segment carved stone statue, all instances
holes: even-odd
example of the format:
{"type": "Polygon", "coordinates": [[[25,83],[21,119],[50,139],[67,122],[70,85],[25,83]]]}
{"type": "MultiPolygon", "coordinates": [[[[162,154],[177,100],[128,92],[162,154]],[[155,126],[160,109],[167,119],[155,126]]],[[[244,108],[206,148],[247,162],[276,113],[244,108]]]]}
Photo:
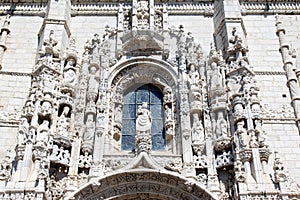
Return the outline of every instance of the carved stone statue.
{"type": "Polygon", "coordinates": [[[44,101],[40,107],[40,113],[45,116],[45,115],[50,114],[51,114],[52,110],[52,106],[50,102],[48,101],[44,101]]]}
{"type": "Polygon", "coordinates": [[[203,126],[201,122],[202,121],[198,121],[194,123],[193,126],[192,132],[193,136],[192,134],[193,137],[192,138],[193,142],[202,143],[204,142],[204,131],[203,126]]]}
{"type": "Polygon", "coordinates": [[[212,73],[210,83],[211,81],[211,86],[210,84],[211,89],[214,89],[219,87],[223,87],[222,82],[222,75],[220,71],[219,66],[218,67],[217,63],[213,62],[212,64],[211,62],[212,73]]]}
{"type": "Polygon", "coordinates": [[[75,63],[74,59],[68,59],[67,63],[65,67],[64,78],[64,84],[71,85],[72,87],[75,83],[76,78],[76,74],[73,68],[75,63]]]}
{"type": "Polygon", "coordinates": [[[172,118],[172,109],[167,105],[163,106],[165,107],[165,121],[169,121],[172,120],[173,116],[172,118]]]}
{"type": "Polygon", "coordinates": [[[92,144],[94,134],[94,130],[95,124],[93,117],[93,115],[92,114],[88,114],[86,124],[86,130],[84,136],[84,138],[83,138],[85,142],[91,142],[92,144]]]}
{"type": "Polygon", "coordinates": [[[192,64],[191,67],[189,74],[189,79],[190,87],[191,89],[196,88],[194,89],[199,89],[200,77],[199,72],[195,69],[195,65],[192,64]]]}
{"type": "Polygon", "coordinates": [[[39,141],[47,143],[49,132],[50,128],[49,130],[49,121],[47,120],[43,120],[42,124],[40,124],[37,130],[37,136],[36,140],[39,141]]]}
{"type": "Polygon", "coordinates": [[[58,120],[57,125],[58,134],[62,135],[63,136],[68,137],[69,132],[68,134],[68,132],[70,127],[70,118],[68,118],[68,116],[70,109],[68,106],[65,106],[63,109],[63,111],[58,120]]]}
{"type": "Polygon", "coordinates": [[[164,97],[163,96],[164,103],[172,103],[173,101],[172,89],[168,86],[166,86],[163,91],[164,97]]]}
{"type": "Polygon", "coordinates": [[[262,147],[268,147],[267,142],[266,144],[267,136],[267,135],[265,131],[263,130],[262,129],[262,121],[259,119],[257,119],[254,121],[255,125],[255,130],[257,134],[259,146],[262,147]]]}
{"type": "Polygon", "coordinates": [[[227,121],[225,120],[222,112],[219,112],[218,114],[218,118],[216,124],[216,134],[217,138],[222,137],[227,137],[228,133],[228,130],[227,121]]]}
{"type": "Polygon", "coordinates": [[[249,146],[250,139],[251,139],[247,132],[247,131],[244,127],[244,121],[239,121],[241,122],[237,122],[237,126],[236,135],[238,138],[238,143],[240,147],[240,148],[244,149],[242,148],[248,148],[249,146]]]}
{"type": "Polygon", "coordinates": [[[21,118],[21,123],[19,127],[19,131],[17,139],[18,139],[18,145],[20,145],[24,144],[24,143],[26,139],[26,135],[28,134],[29,128],[29,124],[26,118],[24,117],[21,118]]]}
{"type": "Polygon", "coordinates": [[[121,124],[122,122],[122,105],[120,104],[116,106],[114,115],[114,119],[115,123],[121,124]]]}
{"type": "MultiPolygon", "coordinates": [[[[88,83],[88,95],[92,95],[92,98],[96,97],[96,96],[98,92],[98,81],[96,79],[96,71],[97,71],[96,67],[92,66],[90,70],[90,75],[88,83]]],[[[90,100],[92,100],[91,98],[90,100]]]]}
{"type": "Polygon", "coordinates": [[[138,134],[139,133],[145,132],[150,133],[151,128],[151,124],[152,120],[151,113],[148,109],[147,106],[147,102],[143,102],[141,107],[140,105],[137,112],[136,126],[136,130],[138,134]]]}

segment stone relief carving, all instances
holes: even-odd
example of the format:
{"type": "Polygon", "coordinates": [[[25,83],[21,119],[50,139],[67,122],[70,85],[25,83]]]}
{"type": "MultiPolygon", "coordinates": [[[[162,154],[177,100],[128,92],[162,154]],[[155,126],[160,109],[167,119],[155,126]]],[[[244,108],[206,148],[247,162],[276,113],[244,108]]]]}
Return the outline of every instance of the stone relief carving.
{"type": "MultiPolygon", "coordinates": [[[[271,152],[268,147],[267,134],[263,129],[263,118],[287,119],[296,117],[284,106],[281,111],[275,112],[260,105],[259,92],[247,55],[248,50],[237,28],[233,29],[227,54],[223,56],[213,45],[207,58],[203,54],[201,47],[191,33],[185,33],[182,25],[178,30],[166,29],[168,11],[173,5],[154,6],[151,2],[142,0],[135,3],[132,8],[126,4],[115,8],[114,12],[118,12],[118,28],[105,27],[104,37],[97,35],[86,43],[81,63],[78,62],[76,49],[74,40],[70,38],[69,45],[63,59],[57,46],[59,42],[54,36],[54,31],[50,30],[49,38],[44,40],[34,72],[32,82],[32,87],[21,116],[0,115],[12,121],[20,122],[16,155],[18,173],[25,172],[26,177],[20,176],[22,181],[36,178],[37,184],[47,189],[46,196],[50,199],[64,199],[72,192],[69,186],[77,189],[89,182],[88,186],[74,194],[75,199],[80,198],[86,199],[95,198],[103,199],[135,193],[139,193],[136,199],[150,197],[153,193],[152,199],[164,197],[178,199],[212,199],[210,192],[218,195],[224,199],[232,198],[230,181],[224,180],[220,171],[226,169],[228,176],[233,177],[235,186],[246,194],[240,199],[253,199],[261,194],[248,195],[245,184],[256,179],[252,174],[264,171],[255,167],[267,164],[271,152]],[[136,117],[135,152],[122,152],[120,145],[122,133],[123,96],[126,90],[148,83],[154,83],[162,93],[162,124],[166,141],[165,149],[155,153],[151,149],[152,138],[150,134],[153,116],[145,102],[139,107],[136,117]],[[131,164],[143,151],[152,156],[164,169],[158,173],[147,170],[148,164],[141,165],[146,172],[126,173],[113,174],[118,170],[131,164]],[[139,49],[129,49],[131,54],[126,55],[126,34],[132,34],[130,42],[137,40],[139,45],[146,44],[156,48],[147,51],[147,57],[139,58],[144,52],[139,49]],[[168,45],[168,40],[161,39],[160,34],[171,40],[176,39],[177,52],[164,47],[168,45]],[[29,177],[32,168],[36,170],[37,177],[29,177]],[[130,30],[147,31],[144,35],[130,30]],[[152,44],[158,41],[166,43],[162,44],[152,44]],[[176,54],[176,59],[167,57],[176,54]],[[115,57],[112,48],[117,50],[115,57]],[[203,191],[199,184],[208,190],[203,191]],[[173,175],[165,174],[166,170],[173,175]],[[151,37],[159,37],[152,41],[151,37]],[[122,159],[117,158],[122,155],[122,159]]],[[[274,165],[274,180],[276,184],[287,183],[289,192],[299,193],[299,186],[288,176],[282,163],[276,157],[274,165]]],[[[0,181],[10,181],[11,164],[8,160],[1,163],[0,181]]],[[[35,191],[32,195],[27,192],[19,193],[5,194],[7,198],[19,199],[26,198],[41,198],[35,191]]],[[[292,87],[292,93],[296,95],[296,90],[292,87]]],[[[271,199],[273,195],[265,194],[271,199]]]]}

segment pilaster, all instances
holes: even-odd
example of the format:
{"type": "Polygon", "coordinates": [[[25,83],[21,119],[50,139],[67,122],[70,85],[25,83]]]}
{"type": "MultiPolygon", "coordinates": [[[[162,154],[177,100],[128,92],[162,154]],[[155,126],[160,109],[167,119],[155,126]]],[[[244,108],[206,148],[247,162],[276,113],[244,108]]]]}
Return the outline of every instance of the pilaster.
{"type": "Polygon", "coordinates": [[[214,20],[214,36],[217,49],[218,49],[222,50],[223,54],[227,59],[228,56],[226,51],[229,46],[228,42],[231,36],[231,31],[234,27],[241,32],[242,40],[245,41],[246,32],[243,23],[241,13],[241,8],[238,0],[216,0],[214,3],[214,10],[215,10],[213,18],[214,20]]]}
{"type": "Polygon", "coordinates": [[[45,17],[41,28],[39,32],[39,38],[41,42],[40,42],[39,46],[41,47],[43,42],[45,38],[47,38],[52,29],[55,33],[55,38],[56,38],[58,42],[57,46],[58,50],[63,51],[67,47],[70,35],[71,35],[70,31],[71,15],[71,4],[70,0],[58,0],[60,1],[53,0],[49,0],[48,3],[45,17]]]}

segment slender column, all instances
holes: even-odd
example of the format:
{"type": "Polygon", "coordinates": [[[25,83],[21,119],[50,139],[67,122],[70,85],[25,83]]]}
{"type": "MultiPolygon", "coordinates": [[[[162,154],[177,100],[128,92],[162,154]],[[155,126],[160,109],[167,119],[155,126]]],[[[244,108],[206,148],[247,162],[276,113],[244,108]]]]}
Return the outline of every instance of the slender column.
{"type": "Polygon", "coordinates": [[[277,21],[276,25],[277,29],[277,35],[279,38],[280,50],[282,57],[282,58],[284,65],[283,67],[286,73],[287,79],[287,85],[290,91],[290,93],[294,110],[295,113],[297,126],[300,133],[300,103],[299,88],[297,79],[296,75],[294,71],[295,67],[292,61],[292,56],[290,50],[290,46],[288,42],[286,41],[285,30],[282,26],[282,22],[280,21],[278,15],[277,17],[277,21]]]}

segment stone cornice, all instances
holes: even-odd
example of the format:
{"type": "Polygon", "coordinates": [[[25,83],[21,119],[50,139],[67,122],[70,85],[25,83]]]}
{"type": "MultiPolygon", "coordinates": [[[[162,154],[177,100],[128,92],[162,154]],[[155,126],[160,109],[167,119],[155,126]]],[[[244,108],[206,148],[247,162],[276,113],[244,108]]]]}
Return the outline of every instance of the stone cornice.
{"type": "MultiPolygon", "coordinates": [[[[167,9],[169,14],[172,15],[190,15],[188,14],[199,15],[212,16],[213,14],[213,3],[208,2],[206,3],[195,3],[189,2],[187,3],[175,3],[167,4],[167,9]]],[[[118,10],[120,5],[113,3],[108,4],[90,3],[85,4],[81,3],[83,4],[73,4],[72,7],[72,16],[85,15],[97,15],[101,14],[108,15],[117,15],[118,10]]],[[[125,4],[124,6],[123,4],[123,9],[127,9],[127,10],[131,9],[131,4],[125,4]]],[[[161,9],[163,8],[163,4],[156,4],[155,7],[157,9],[161,9]]]]}
{"type": "Polygon", "coordinates": [[[264,14],[266,15],[271,14],[269,15],[276,14],[300,14],[300,2],[298,1],[291,1],[287,2],[241,2],[242,15],[254,15],[252,14],[259,15],[264,14]]]}
{"type": "Polygon", "coordinates": [[[14,72],[4,71],[0,71],[0,75],[4,75],[15,76],[26,76],[30,77],[32,74],[32,73],[18,72],[14,72]]]}
{"type": "Polygon", "coordinates": [[[286,74],[286,72],[282,71],[255,71],[255,75],[278,75],[285,76],[286,74]]]}
{"type": "MultiPolygon", "coordinates": [[[[214,11],[214,8],[213,3],[208,2],[202,3],[193,3],[187,2],[189,3],[181,4],[168,4],[167,7],[168,13],[172,15],[173,14],[179,15],[194,14],[212,16],[214,11]]],[[[160,4],[156,6],[158,7],[161,6],[162,8],[162,4],[160,4]]]]}
{"type": "Polygon", "coordinates": [[[44,17],[46,12],[46,4],[38,4],[34,3],[24,4],[6,4],[2,3],[4,4],[0,4],[0,15],[10,14],[17,15],[23,15],[30,16],[34,15],[35,16],[39,16],[44,17]]]}

